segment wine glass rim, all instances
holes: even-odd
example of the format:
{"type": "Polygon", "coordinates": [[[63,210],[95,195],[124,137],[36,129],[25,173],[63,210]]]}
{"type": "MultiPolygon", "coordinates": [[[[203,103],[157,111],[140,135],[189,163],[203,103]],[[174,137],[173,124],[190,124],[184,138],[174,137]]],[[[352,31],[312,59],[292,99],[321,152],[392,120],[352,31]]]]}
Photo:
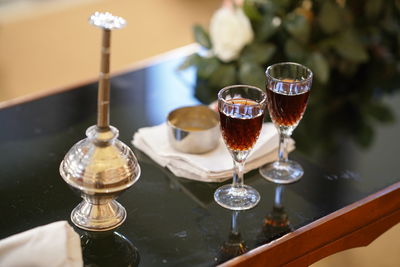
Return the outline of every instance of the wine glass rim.
{"type": "Polygon", "coordinates": [[[261,89],[255,86],[240,84],[236,84],[238,85],[230,85],[223,88],[218,92],[218,100],[220,100],[224,102],[224,103],[229,105],[230,103],[225,99],[221,97],[222,93],[227,90],[233,88],[237,87],[244,88],[249,88],[257,90],[261,92],[263,97],[262,96],[262,100],[259,102],[256,103],[261,105],[265,103],[267,97],[265,92],[261,89]]]}
{"type": "Polygon", "coordinates": [[[293,62],[279,62],[281,63],[276,63],[269,66],[267,68],[265,72],[265,74],[268,78],[277,82],[279,82],[287,84],[301,84],[307,82],[311,82],[313,76],[313,72],[307,67],[301,64],[293,62]],[[274,77],[269,74],[269,70],[275,67],[280,65],[295,65],[305,69],[308,73],[307,77],[303,79],[299,80],[291,81],[286,81],[274,77]]]}

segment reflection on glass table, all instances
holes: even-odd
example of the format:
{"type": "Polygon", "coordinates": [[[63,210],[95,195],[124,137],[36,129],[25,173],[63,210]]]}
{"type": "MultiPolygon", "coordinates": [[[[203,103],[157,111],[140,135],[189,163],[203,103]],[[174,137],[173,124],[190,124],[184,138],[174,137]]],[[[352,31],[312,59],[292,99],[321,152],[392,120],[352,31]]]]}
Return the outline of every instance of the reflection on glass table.
{"type": "Polygon", "coordinates": [[[247,252],[248,248],[239,231],[238,218],[240,211],[232,211],[231,224],[229,233],[228,238],[221,246],[218,251],[216,259],[216,264],[220,264],[228,260],[243,254],[247,252]]]}
{"type": "Polygon", "coordinates": [[[82,254],[84,262],[84,266],[96,266],[100,267],[117,266],[139,266],[140,260],[140,256],[138,250],[131,242],[131,241],[121,234],[115,231],[103,232],[90,232],[81,230],[76,227],[76,231],[80,234],[82,250],[82,254]]]}
{"type": "Polygon", "coordinates": [[[271,210],[266,216],[263,223],[262,228],[260,235],[257,239],[257,244],[260,245],[270,242],[292,231],[293,230],[291,225],[289,219],[282,202],[282,196],[284,189],[284,185],[277,185],[275,189],[274,202],[271,210]]]}

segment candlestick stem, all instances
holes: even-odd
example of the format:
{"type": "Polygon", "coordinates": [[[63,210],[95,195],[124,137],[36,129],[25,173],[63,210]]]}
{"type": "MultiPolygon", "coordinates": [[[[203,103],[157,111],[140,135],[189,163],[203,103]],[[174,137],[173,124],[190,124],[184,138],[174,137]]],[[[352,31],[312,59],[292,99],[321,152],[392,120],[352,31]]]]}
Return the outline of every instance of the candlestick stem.
{"type": "Polygon", "coordinates": [[[97,127],[101,129],[105,129],[109,128],[109,115],[110,93],[110,52],[111,34],[111,30],[107,29],[103,29],[102,39],[101,60],[100,72],[98,90],[98,110],[97,127]]]}

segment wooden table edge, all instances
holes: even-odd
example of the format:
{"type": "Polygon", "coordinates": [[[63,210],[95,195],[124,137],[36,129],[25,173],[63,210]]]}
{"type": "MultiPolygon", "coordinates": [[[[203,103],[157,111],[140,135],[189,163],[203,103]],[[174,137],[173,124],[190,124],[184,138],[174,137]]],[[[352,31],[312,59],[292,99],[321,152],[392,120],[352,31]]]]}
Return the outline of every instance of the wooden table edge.
{"type": "Polygon", "coordinates": [[[245,254],[228,261],[221,265],[222,267],[233,266],[307,266],[325,257],[350,248],[365,246],[369,244],[383,233],[400,221],[400,181],[390,186],[326,216],[321,218],[278,239],[254,249],[245,254]]]}

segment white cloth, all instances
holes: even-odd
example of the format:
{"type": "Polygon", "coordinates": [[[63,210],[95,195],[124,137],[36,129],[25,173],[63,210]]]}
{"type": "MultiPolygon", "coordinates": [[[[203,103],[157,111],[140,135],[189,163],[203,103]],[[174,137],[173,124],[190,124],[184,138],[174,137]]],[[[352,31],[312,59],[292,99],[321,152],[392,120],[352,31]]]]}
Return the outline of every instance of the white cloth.
{"type": "Polygon", "coordinates": [[[37,227],[27,231],[11,236],[0,241],[0,266],[15,267],[23,267],[27,266],[34,267],[46,267],[50,266],[55,267],[82,267],[83,263],[79,236],[66,221],[59,221],[43,226],[37,227]]]}
{"type": "MultiPolygon", "coordinates": [[[[221,137],[219,145],[216,149],[204,154],[191,154],[180,152],[172,148],[168,140],[167,127],[165,123],[157,126],[142,128],[135,133],[133,139],[132,144],[145,153],[162,167],[166,167],[177,176],[199,181],[210,182],[222,182],[232,177],[233,171],[233,161],[221,137]]],[[[272,123],[264,123],[258,140],[245,165],[245,172],[255,169],[267,163],[277,159],[278,137],[277,131],[272,123]]],[[[290,139],[288,146],[289,151],[294,149],[294,141],[290,139]]]]}

